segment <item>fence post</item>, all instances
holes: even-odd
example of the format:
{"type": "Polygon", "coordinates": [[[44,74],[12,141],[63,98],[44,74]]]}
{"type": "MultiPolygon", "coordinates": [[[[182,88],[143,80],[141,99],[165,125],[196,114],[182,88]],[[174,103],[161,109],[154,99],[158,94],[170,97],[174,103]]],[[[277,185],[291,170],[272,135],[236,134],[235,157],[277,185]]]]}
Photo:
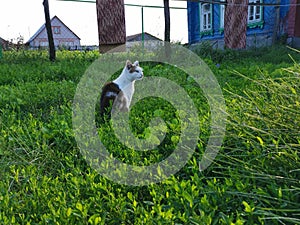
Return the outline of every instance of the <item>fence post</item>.
{"type": "Polygon", "coordinates": [[[144,34],[144,9],[142,5],[141,10],[142,24],[142,46],[144,50],[144,39],[145,41],[144,34]]]}

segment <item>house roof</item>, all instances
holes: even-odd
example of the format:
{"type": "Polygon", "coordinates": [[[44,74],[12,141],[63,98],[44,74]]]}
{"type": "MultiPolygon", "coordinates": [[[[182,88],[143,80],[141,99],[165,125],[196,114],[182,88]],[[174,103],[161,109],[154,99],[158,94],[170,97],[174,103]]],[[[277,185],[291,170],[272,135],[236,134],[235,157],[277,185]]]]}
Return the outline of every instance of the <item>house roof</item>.
{"type": "MultiPolygon", "coordinates": [[[[46,27],[44,23],[37,31],[27,42],[27,43],[32,42],[45,28],[46,30],[46,27]]],[[[61,23],[72,33],[80,40],[81,40],[69,27],[64,24],[66,23],[64,23],[56,16],[55,16],[51,19],[51,23],[52,25],[52,21],[55,19],[56,19],[61,23]]]]}
{"type": "MultiPolygon", "coordinates": [[[[126,37],[126,41],[128,42],[141,41],[142,39],[142,33],[138,33],[138,34],[131,35],[126,37]]],[[[145,40],[155,40],[162,41],[162,40],[158,38],[153,35],[150,34],[146,32],[145,31],[144,36],[145,40]]]]}
{"type": "Polygon", "coordinates": [[[8,43],[8,41],[0,37],[0,42],[3,43],[8,43]]]}

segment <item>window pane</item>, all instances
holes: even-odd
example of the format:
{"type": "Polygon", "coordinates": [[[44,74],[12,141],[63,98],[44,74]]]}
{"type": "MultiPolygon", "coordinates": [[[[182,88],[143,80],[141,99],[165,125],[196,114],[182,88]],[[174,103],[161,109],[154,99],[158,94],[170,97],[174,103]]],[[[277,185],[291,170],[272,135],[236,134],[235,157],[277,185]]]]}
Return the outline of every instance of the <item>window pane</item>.
{"type": "MultiPolygon", "coordinates": [[[[256,5],[249,5],[248,10],[248,22],[254,22],[258,21],[262,19],[261,16],[262,6],[256,5]]],[[[249,3],[259,4],[262,1],[258,0],[249,0],[249,3]]]]}
{"type": "Polygon", "coordinates": [[[251,17],[254,13],[254,6],[250,6],[250,12],[249,13],[251,17]]]}
{"type": "Polygon", "coordinates": [[[210,10],[210,4],[204,4],[204,12],[209,12],[210,10]]]}
{"type": "Polygon", "coordinates": [[[259,15],[260,15],[260,7],[258,5],[256,8],[256,14],[259,15]]]}

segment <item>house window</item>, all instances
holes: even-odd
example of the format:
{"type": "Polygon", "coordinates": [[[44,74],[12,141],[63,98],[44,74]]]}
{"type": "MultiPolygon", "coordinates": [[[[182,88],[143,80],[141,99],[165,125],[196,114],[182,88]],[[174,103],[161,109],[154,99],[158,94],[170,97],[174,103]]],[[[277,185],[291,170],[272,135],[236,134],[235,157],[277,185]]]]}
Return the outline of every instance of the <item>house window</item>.
{"type": "Polygon", "coordinates": [[[212,27],[212,15],[211,4],[206,3],[201,5],[201,16],[202,20],[200,21],[202,21],[201,25],[202,25],[201,27],[203,31],[206,31],[211,29],[212,27]]]}
{"type": "Polygon", "coordinates": [[[39,46],[43,47],[47,47],[48,46],[48,42],[46,41],[40,41],[39,44],[39,46]]]}
{"type": "Polygon", "coordinates": [[[212,4],[204,3],[205,4],[200,4],[200,31],[202,35],[205,35],[212,34],[212,4]]]}
{"type": "Polygon", "coordinates": [[[61,30],[59,26],[53,26],[53,33],[56,34],[61,34],[61,30]]]}
{"type": "MultiPolygon", "coordinates": [[[[264,23],[263,18],[263,7],[259,5],[252,5],[250,4],[248,7],[248,27],[250,28],[254,28],[258,27],[262,28],[264,23]]],[[[220,4],[220,32],[222,32],[224,31],[224,27],[225,9],[225,5],[220,4]]],[[[262,3],[262,0],[249,0],[249,3],[253,3],[253,4],[258,3],[262,3]]],[[[220,0],[221,3],[226,1],[224,0],[220,0]]]]}
{"type": "Polygon", "coordinates": [[[70,41],[66,41],[59,43],[63,46],[74,46],[74,42],[70,41]]]}
{"type": "Polygon", "coordinates": [[[261,0],[249,0],[249,3],[253,3],[253,5],[250,4],[248,7],[248,24],[254,23],[258,23],[262,21],[262,6],[258,5],[256,5],[254,4],[261,3],[261,0]]]}

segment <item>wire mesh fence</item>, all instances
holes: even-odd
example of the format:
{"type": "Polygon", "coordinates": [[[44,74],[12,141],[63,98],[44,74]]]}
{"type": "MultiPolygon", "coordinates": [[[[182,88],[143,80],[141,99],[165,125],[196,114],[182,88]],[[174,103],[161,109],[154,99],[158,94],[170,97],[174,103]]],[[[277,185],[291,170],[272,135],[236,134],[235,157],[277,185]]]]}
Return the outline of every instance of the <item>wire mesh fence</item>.
{"type": "MultiPolygon", "coordinates": [[[[131,46],[134,41],[153,40],[164,40],[164,9],[163,5],[156,4],[145,5],[147,4],[124,4],[125,11],[126,27],[126,42],[128,46],[131,46]]],[[[84,40],[91,38],[86,38],[91,35],[89,32],[83,33],[86,36],[80,35],[81,41],[77,35],[79,29],[74,30],[69,29],[74,26],[70,22],[66,23],[56,16],[52,18],[51,22],[55,48],[58,50],[62,49],[65,50],[93,50],[99,48],[99,42],[86,45],[84,40]]],[[[171,22],[171,42],[177,42],[186,43],[188,30],[187,27],[187,18],[186,7],[176,7],[170,6],[171,22]]],[[[48,49],[48,40],[45,25],[43,25],[31,35],[28,41],[17,44],[17,40],[15,39],[13,44],[11,44],[8,49],[20,49],[41,50],[48,49]]],[[[96,36],[95,33],[98,32],[98,28],[96,22],[95,22],[94,26],[90,28],[92,35],[96,36]]],[[[88,4],[92,3],[96,5],[96,1],[86,1],[77,4],[88,4]]],[[[117,32],[111,30],[108,32],[110,36],[114,35],[119,36],[117,32]]],[[[93,14],[94,20],[97,20],[96,15],[93,14]]],[[[185,3],[180,5],[186,5],[185,3]]]]}
{"type": "MultiPolygon", "coordinates": [[[[266,45],[270,45],[280,38],[285,37],[289,31],[290,27],[287,28],[288,12],[290,9],[290,15],[294,7],[300,7],[294,4],[294,0],[285,5],[277,4],[278,0],[271,0],[267,2],[258,0],[241,0],[233,1],[217,0],[211,1],[200,0],[187,2],[183,1],[180,7],[170,6],[171,20],[171,41],[176,42],[192,44],[198,42],[209,41],[216,48],[222,48],[225,46],[232,48],[245,48],[253,46],[258,47],[266,45]],[[193,4],[194,9],[185,6],[190,4],[193,4]],[[237,6],[241,9],[237,11],[237,6]]],[[[164,40],[164,16],[163,1],[153,3],[149,5],[140,4],[130,4],[125,1],[126,43],[131,46],[132,41],[141,41],[153,38],[159,40],[164,40]]],[[[53,20],[52,29],[56,49],[75,50],[89,50],[98,49],[98,42],[94,45],[83,45],[77,35],[67,26],[61,21],[53,20]]],[[[2,44],[2,50],[23,48],[36,50],[48,48],[48,40],[42,26],[24,46],[23,43],[11,44],[6,47],[2,44]]],[[[92,0],[77,4],[86,4],[91,3],[96,4],[96,0],[92,0]]],[[[121,36],[116,32],[111,30],[108,35],[121,36]]],[[[75,2],[80,0],[61,0],[75,2]]],[[[80,37],[85,40],[85,35],[80,37]]],[[[94,26],[94,32],[98,29],[94,26]]],[[[91,34],[86,33],[87,36],[91,34]]]]}

